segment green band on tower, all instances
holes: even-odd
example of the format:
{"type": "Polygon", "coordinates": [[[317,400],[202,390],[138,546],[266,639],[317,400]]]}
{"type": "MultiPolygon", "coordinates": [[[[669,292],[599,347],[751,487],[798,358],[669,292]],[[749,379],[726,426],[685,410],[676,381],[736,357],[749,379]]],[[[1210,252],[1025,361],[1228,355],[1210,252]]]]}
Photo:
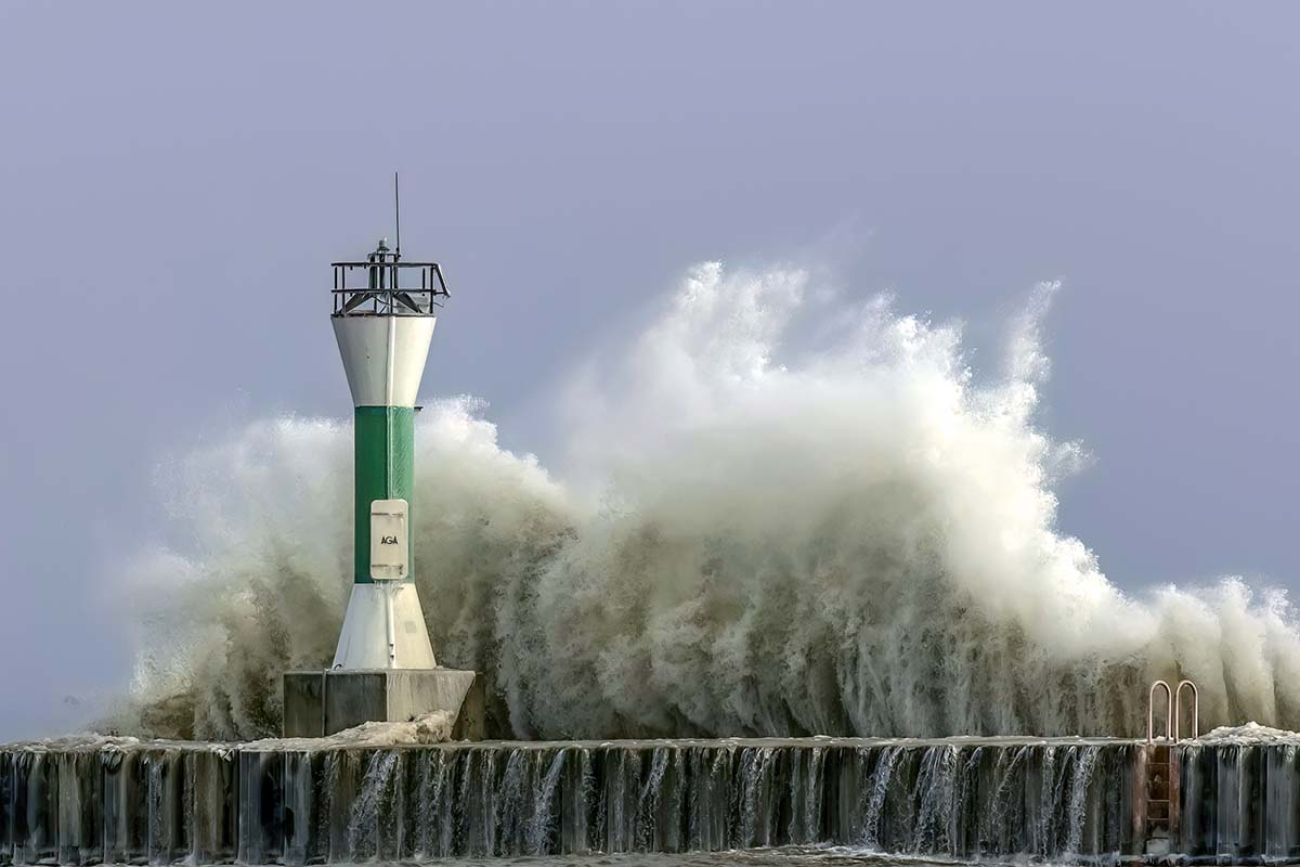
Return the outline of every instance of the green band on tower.
{"type": "Polygon", "coordinates": [[[358,406],[354,414],[355,526],[354,573],[356,583],[371,583],[370,566],[370,525],[371,503],[376,500],[405,499],[408,503],[408,548],[407,580],[411,580],[411,527],[413,523],[413,499],[414,409],[410,407],[358,406]]]}

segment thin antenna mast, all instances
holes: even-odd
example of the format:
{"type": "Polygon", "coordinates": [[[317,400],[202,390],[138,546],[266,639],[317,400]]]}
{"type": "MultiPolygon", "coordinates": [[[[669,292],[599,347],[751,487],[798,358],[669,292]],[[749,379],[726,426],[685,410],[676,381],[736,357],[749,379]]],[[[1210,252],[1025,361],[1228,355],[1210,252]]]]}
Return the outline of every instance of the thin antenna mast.
{"type": "Polygon", "coordinates": [[[394,177],[395,227],[396,232],[395,237],[395,261],[400,259],[401,244],[400,243],[400,204],[399,177],[396,171],[394,177]]]}

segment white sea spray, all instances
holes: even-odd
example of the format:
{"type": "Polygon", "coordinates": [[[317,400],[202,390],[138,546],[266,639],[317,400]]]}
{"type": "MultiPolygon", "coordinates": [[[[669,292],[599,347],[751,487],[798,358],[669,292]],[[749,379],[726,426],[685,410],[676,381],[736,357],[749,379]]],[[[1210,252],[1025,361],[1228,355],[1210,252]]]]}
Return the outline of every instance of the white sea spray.
{"type": "MultiPolygon", "coordinates": [[[[1273,726],[1300,728],[1300,634],[1285,596],[1230,578],[1198,590],[1168,586],[1136,599],[1111,584],[1084,543],[1058,530],[1053,485],[1080,463],[1077,446],[1049,438],[1033,417],[1048,364],[1037,332],[1054,287],[1040,287],[1011,333],[1002,372],[987,382],[970,371],[958,327],[899,314],[887,298],[856,307],[810,304],[811,279],[800,270],[732,271],[708,263],[691,270],[664,312],[622,351],[600,355],[570,383],[562,422],[570,451],[551,473],[534,458],[502,449],[480,403],[466,397],[430,402],[416,425],[415,573],[440,664],[486,672],[499,727],[524,737],[828,734],[1136,734],[1145,727],[1146,684],[1154,677],[1195,679],[1201,689],[1202,729],[1249,719],[1273,726]],[[817,336],[816,346],[791,337],[800,316],[817,336]]],[[[329,663],[351,580],[351,431],[346,422],[280,418],[253,424],[175,464],[163,479],[176,520],[192,538],[186,546],[144,551],[128,571],[144,612],[133,714],[119,724],[148,733],[248,739],[278,731],[280,673],[329,663]]]]}

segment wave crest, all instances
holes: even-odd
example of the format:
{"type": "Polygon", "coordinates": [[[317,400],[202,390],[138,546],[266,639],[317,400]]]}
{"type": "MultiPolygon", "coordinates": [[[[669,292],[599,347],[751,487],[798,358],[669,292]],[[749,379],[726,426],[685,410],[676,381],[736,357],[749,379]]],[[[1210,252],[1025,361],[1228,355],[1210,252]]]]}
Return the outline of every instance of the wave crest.
{"type": "MultiPolygon", "coordinates": [[[[600,357],[570,384],[564,425],[569,451],[562,480],[533,458],[502,449],[481,405],[467,398],[438,401],[417,421],[415,571],[439,661],[487,673],[496,733],[525,737],[768,735],[1136,734],[1144,723],[1146,686],[1152,677],[1191,677],[1201,686],[1204,727],[1252,720],[1300,728],[1300,632],[1281,591],[1253,592],[1237,578],[1198,591],[1164,587],[1141,600],[1127,596],[1105,578],[1087,547],[1057,529],[1053,482],[1079,465],[1078,446],[1051,440],[1033,419],[1047,363],[1037,332],[1055,286],[1042,285],[1011,332],[1001,379],[979,382],[965,363],[959,327],[896,314],[888,298],[853,307],[829,302],[799,269],[729,272],[717,263],[692,268],[663,314],[620,354],[600,357]]],[[[350,582],[350,426],[318,420],[261,421],[177,463],[164,480],[177,521],[193,538],[185,553],[163,548],[145,552],[130,571],[138,588],[168,587],[165,604],[147,610],[132,726],[146,733],[246,739],[279,731],[279,675],[289,667],[324,667],[332,654],[350,582]]]]}

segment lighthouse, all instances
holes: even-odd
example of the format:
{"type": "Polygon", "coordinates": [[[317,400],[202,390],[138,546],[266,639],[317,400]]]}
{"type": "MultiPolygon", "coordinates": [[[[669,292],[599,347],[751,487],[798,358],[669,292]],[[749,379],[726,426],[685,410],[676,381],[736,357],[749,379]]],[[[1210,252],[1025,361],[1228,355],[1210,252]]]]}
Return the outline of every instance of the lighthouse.
{"type": "Polygon", "coordinates": [[[329,669],[284,673],[284,734],[288,737],[322,737],[367,722],[402,722],[441,711],[443,720],[455,720],[455,736],[469,738],[482,736],[483,704],[481,683],[474,672],[438,668],[415,581],[413,522],[421,504],[414,483],[415,422],[418,395],[439,310],[449,294],[440,264],[430,261],[404,261],[401,253],[399,224],[396,244],[391,249],[384,238],[363,258],[332,263],[333,277],[331,321],[353,404],[354,474],[352,583],[335,653],[329,669]]]}
{"type": "Polygon", "coordinates": [[[415,583],[411,540],[414,492],[414,422],[416,402],[441,300],[449,296],[438,262],[402,262],[400,248],[390,249],[383,239],[364,260],[332,263],[334,278],[332,324],[354,405],[354,581],[332,668],[336,670],[435,668],[435,660],[415,583]]]}

